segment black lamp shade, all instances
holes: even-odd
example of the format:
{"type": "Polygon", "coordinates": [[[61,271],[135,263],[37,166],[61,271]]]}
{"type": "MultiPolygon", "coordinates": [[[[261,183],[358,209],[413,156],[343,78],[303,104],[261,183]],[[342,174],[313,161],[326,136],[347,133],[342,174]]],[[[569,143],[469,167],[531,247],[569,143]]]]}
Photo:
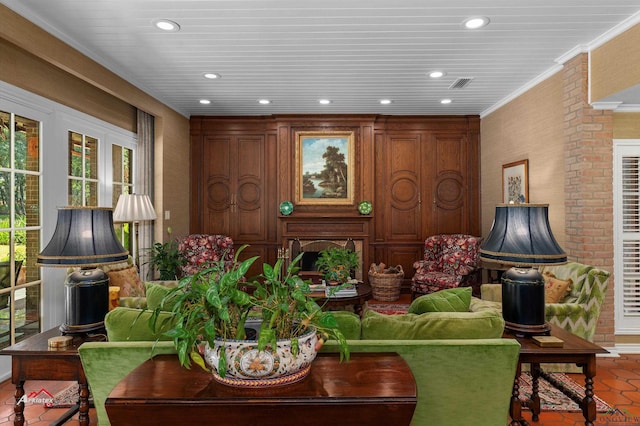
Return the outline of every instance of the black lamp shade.
{"type": "Polygon", "coordinates": [[[83,267],[96,266],[123,261],[128,259],[128,252],[117,239],[113,225],[113,211],[109,208],[100,208],[64,207],[58,209],[58,219],[54,233],[50,241],[43,251],[38,256],[38,265],[53,267],[83,267]]]}
{"type": "Polygon", "coordinates": [[[553,236],[548,219],[548,204],[501,204],[496,206],[494,223],[489,234],[484,241],[479,251],[481,259],[508,265],[525,266],[562,264],[567,262],[567,257],[553,236]]]}

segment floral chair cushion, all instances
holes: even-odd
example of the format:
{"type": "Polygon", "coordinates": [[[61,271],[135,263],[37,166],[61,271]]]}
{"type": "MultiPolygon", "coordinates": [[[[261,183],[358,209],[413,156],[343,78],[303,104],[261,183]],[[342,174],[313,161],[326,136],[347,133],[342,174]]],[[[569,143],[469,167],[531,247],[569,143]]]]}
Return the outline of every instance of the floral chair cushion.
{"type": "Polygon", "coordinates": [[[224,235],[216,234],[212,235],[206,234],[192,234],[179,241],[178,249],[183,255],[186,260],[186,264],[182,266],[182,271],[183,275],[192,275],[199,271],[209,268],[221,260],[231,265],[235,254],[232,237],[224,235]]]}
{"type": "Polygon", "coordinates": [[[475,272],[479,271],[478,266],[479,259],[478,254],[481,238],[463,234],[444,234],[428,237],[425,241],[424,258],[414,263],[416,272],[412,280],[412,293],[426,294],[447,288],[459,287],[464,281],[464,285],[468,285],[475,288],[479,286],[479,278],[475,272]]]}

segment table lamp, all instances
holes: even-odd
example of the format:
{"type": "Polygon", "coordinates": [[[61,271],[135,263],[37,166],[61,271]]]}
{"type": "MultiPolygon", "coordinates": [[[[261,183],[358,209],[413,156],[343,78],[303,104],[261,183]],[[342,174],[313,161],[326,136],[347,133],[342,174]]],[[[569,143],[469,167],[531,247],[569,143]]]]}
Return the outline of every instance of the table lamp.
{"type": "Polygon", "coordinates": [[[95,207],[63,207],[58,209],[57,225],[49,243],[37,257],[37,265],[46,267],[81,268],[80,270],[70,273],[65,280],[65,322],[60,327],[62,334],[78,334],[87,333],[103,329],[105,316],[109,308],[109,279],[107,274],[96,266],[126,261],[128,257],[128,253],[117,239],[113,226],[112,209],[95,207]]]}
{"type": "Polygon", "coordinates": [[[502,275],[502,306],[505,328],[519,335],[534,335],[549,334],[550,327],[545,320],[545,284],[542,275],[538,270],[537,266],[562,264],[567,262],[567,257],[553,236],[548,219],[548,204],[501,204],[496,206],[495,217],[491,230],[480,248],[480,259],[513,266],[502,275]]]}
{"type": "Polygon", "coordinates": [[[126,223],[131,222],[134,228],[134,249],[135,257],[134,262],[139,268],[139,252],[138,223],[142,221],[151,221],[157,218],[155,211],[148,195],[144,194],[120,194],[113,216],[114,222],[126,223]]]}

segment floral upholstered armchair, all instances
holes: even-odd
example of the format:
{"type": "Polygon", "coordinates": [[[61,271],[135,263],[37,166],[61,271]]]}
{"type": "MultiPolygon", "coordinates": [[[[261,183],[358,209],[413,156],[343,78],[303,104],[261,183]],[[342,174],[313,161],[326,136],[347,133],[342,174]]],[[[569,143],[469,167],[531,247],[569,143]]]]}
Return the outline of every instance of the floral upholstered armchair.
{"type": "Polygon", "coordinates": [[[232,237],[218,234],[211,235],[205,234],[192,234],[185,237],[179,241],[178,250],[186,260],[185,264],[181,267],[183,276],[192,275],[199,271],[206,269],[221,260],[231,266],[235,254],[232,237]]]}
{"type": "Polygon", "coordinates": [[[481,238],[463,234],[441,234],[429,237],[425,240],[424,259],[415,262],[413,266],[416,271],[412,279],[411,289],[413,298],[421,294],[426,294],[448,288],[463,286],[471,286],[475,295],[479,296],[480,275],[479,260],[479,252],[481,238]]]}

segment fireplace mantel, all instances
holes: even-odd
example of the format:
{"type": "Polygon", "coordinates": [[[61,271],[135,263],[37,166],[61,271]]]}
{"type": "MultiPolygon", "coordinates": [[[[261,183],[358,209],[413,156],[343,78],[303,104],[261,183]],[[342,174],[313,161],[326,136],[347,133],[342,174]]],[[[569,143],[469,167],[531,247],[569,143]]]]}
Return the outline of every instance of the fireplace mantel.
{"type": "Polygon", "coordinates": [[[297,239],[302,241],[323,240],[344,240],[351,239],[355,241],[362,260],[362,267],[360,271],[363,280],[367,280],[366,268],[369,264],[369,228],[372,217],[364,215],[355,216],[348,216],[337,214],[297,214],[289,216],[279,216],[283,247],[290,247],[292,242],[297,239]]]}

